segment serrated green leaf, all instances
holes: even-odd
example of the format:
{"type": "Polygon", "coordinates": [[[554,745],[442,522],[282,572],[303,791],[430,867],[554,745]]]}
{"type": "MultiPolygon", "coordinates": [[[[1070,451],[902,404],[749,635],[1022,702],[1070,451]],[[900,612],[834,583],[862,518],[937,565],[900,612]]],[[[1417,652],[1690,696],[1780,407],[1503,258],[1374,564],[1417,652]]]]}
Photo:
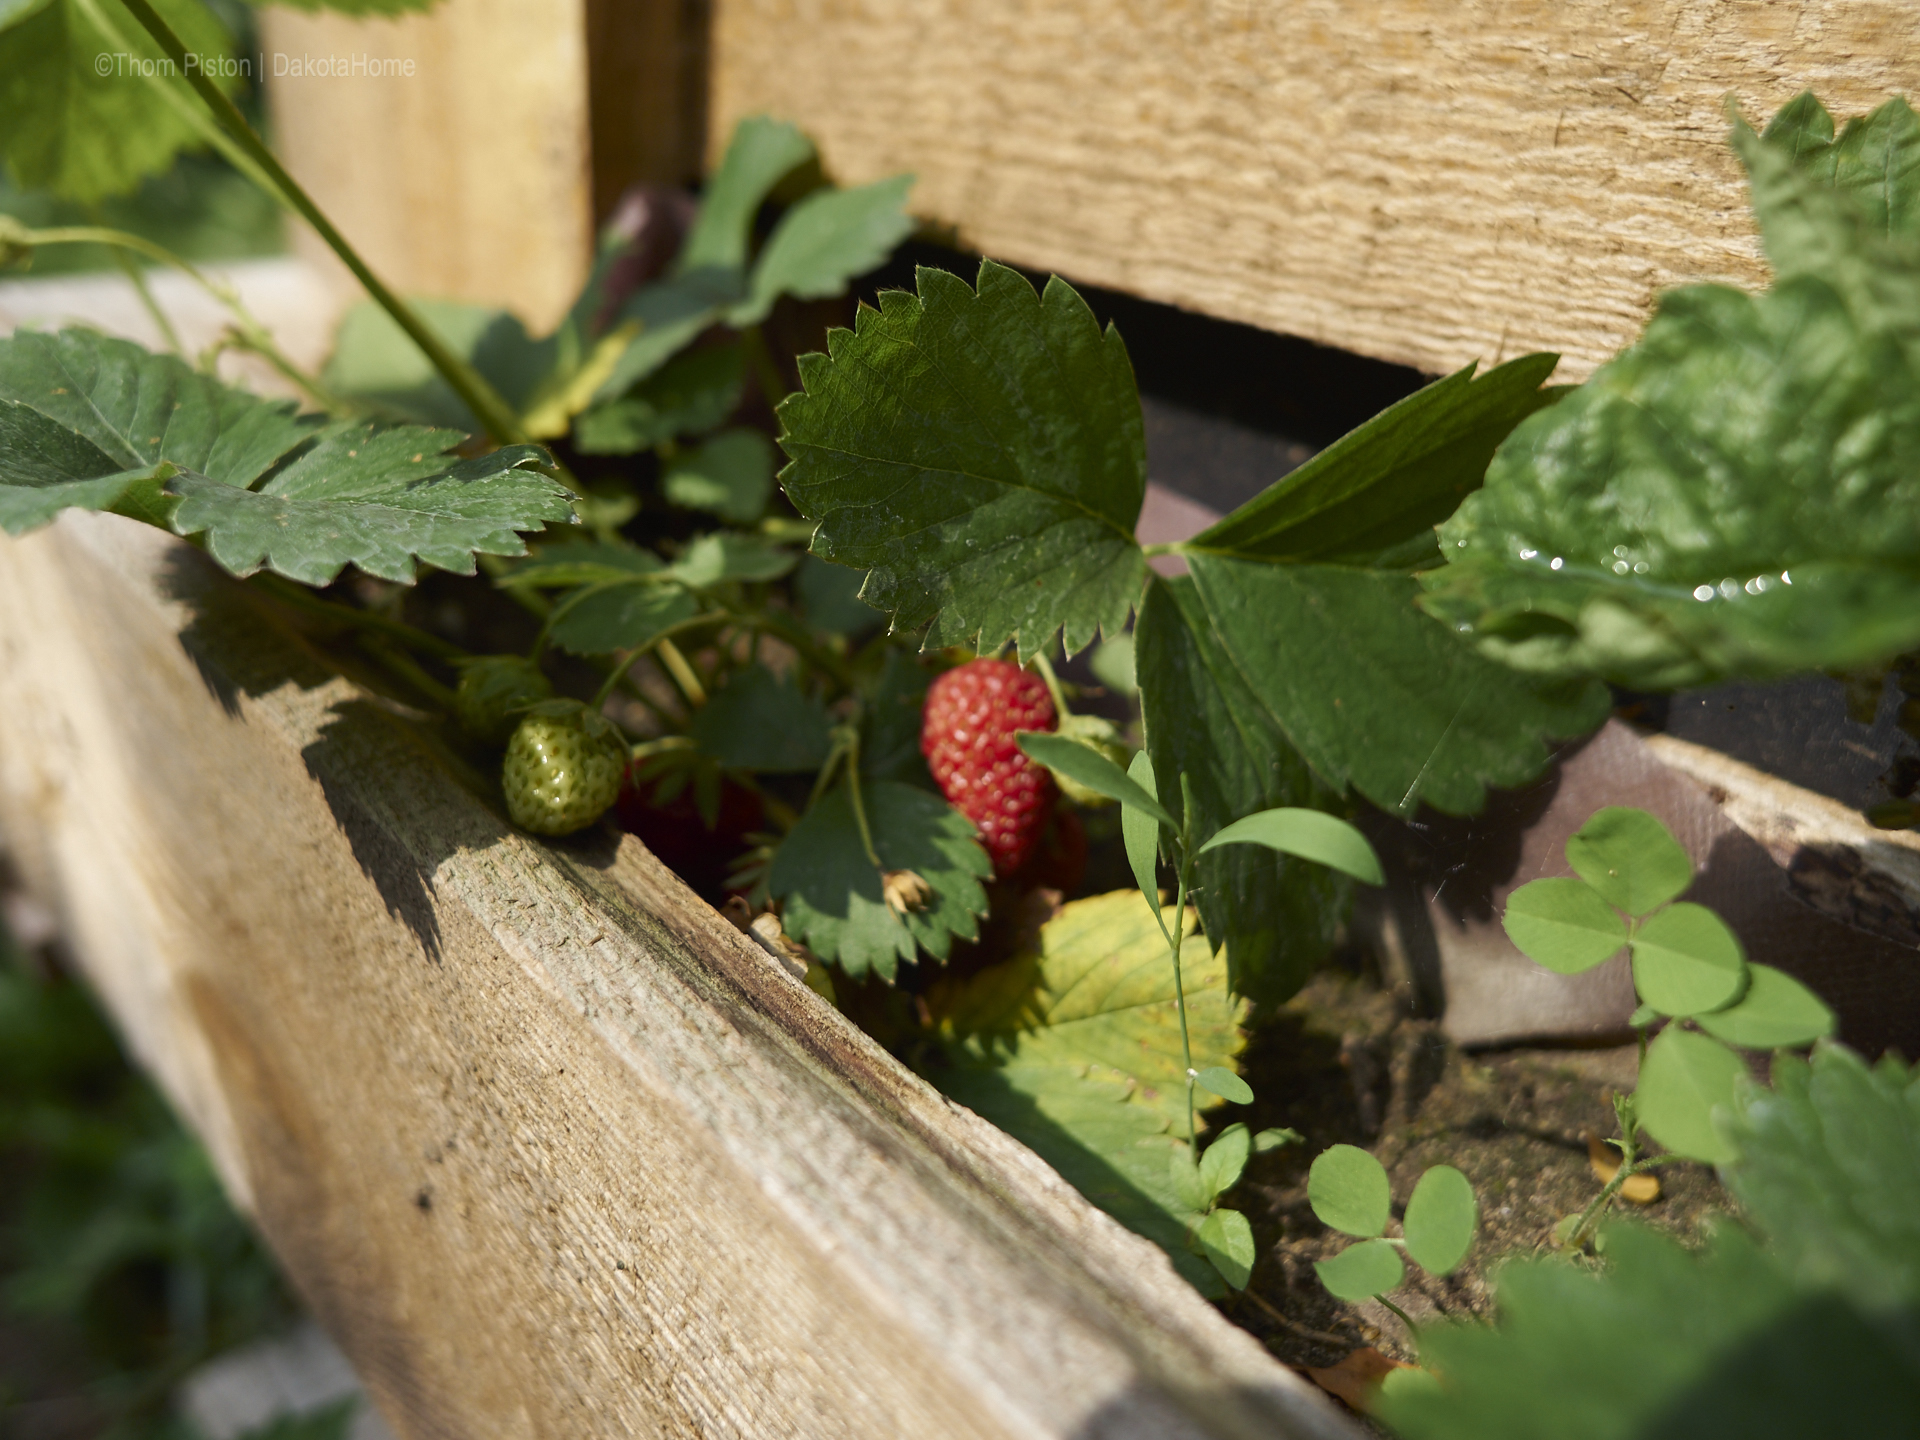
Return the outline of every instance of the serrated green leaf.
{"type": "Polygon", "coordinates": [[[1222,1067],[1210,1067],[1199,1072],[1194,1081],[1202,1089],[1230,1102],[1242,1104],[1251,1104],[1254,1098],[1252,1090],[1238,1075],[1222,1067]]]}
{"type": "MultiPolygon", "coordinates": [[[[594,454],[626,454],[649,449],[686,435],[704,434],[723,424],[738,407],[745,377],[744,353],[738,342],[721,345],[702,345],[677,356],[623,398],[584,410],[575,422],[575,443],[582,452],[594,454]]],[[[771,453],[769,449],[769,481],[771,477],[771,453]]]]}
{"type": "Polygon", "coordinates": [[[1380,886],[1386,882],[1377,856],[1368,840],[1350,823],[1321,811],[1296,807],[1281,807],[1251,814],[1221,829],[1200,848],[1200,854],[1230,844],[1255,844],[1335,869],[1369,885],[1380,886]]]}
{"type": "Polygon", "coordinates": [[[778,848],[769,877],[770,892],[785,901],[784,927],[818,954],[856,978],[871,972],[891,983],[900,962],[914,960],[919,949],[944,960],[955,937],[971,941],[988,906],[981,881],[991,874],[991,861],[978,843],[972,823],[937,796],[894,781],[866,781],[860,790],[879,868],[868,859],[855,818],[850,788],[843,783],[813,804],[778,848]],[[924,908],[898,912],[888,905],[883,884],[884,873],[908,869],[924,880],[932,893],[924,908]]]}
{"type": "Polygon", "coordinates": [[[1554,409],[1524,423],[1495,459],[1486,484],[1443,529],[1443,552],[1453,563],[1427,576],[1429,610],[1475,633],[1489,653],[1538,673],[1592,673],[1641,688],[1674,688],[1737,675],[1763,677],[1816,668],[1859,668],[1920,643],[1920,336],[1920,238],[1911,219],[1920,203],[1920,123],[1903,101],[1889,102],[1830,149],[1819,146],[1805,106],[1771,141],[1736,132],[1776,284],[1762,296],[1704,285],[1668,293],[1642,338],[1554,409]]]}
{"type": "Polygon", "coordinates": [[[114,509],[135,487],[145,487],[157,503],[160,483],[172,469],[194,472],[224,485],[246,487],[318,432],[318,418],[297,416],[291,402],[267,402],[198,373],[175,356],[153,354],[132,343],[72,328],[52,335],[25,331],[0,339],[0,526],[16,534],[45,523],[61,508],[114,509]]]}
{"type": "Polygon", "coordinates": [[[727,312],[727,322],[740,328],[761,322],[782,293],[813,300],[843,294],[849,280],[878,267],[915,228],[903,206],[914,177],[901,175],[856,189],[816,191],[793,206],[782,217],[754,265],[746,299],[727,312]]]}
{"type": "MultiPolygon", "coordinates": [[[[146,31],[117,4],[105,8],[118,33],[103,30],[76,0],[53,0],[14,13],[0,31],[0,114],[8,118],[0,134],[0,154],[22,188],[47,190],[64,199],[90,203],[133,189],[144,178],[166,171],[181,151],[200,149],[205,139],[186,111],[171,104],[157,86],[173,86],[187,107],[200,104],[180,78],[156,81],[145,77],[150,68],[166,75],[173,68],[146,31]]],[[[221,60],[230,56],[232,39],[207,7],[196,0],[154,0],[155,8],[192,54],[221,60]]],[[[209,78],[230,92],[239,82],[216,63],[207,66],[209,78]]]]}
{"type": "Polygon", "coordinates": [[[862,774],[931,788],[932,783],[921,748],[922,712],[930,678],[912,654],[887,646],[879,675],[862,688],[864,709],[860,759],[862,774]]]}
{"type": "Polygon", "coordinates": [[[1635,1111],[1644,1128],[1673,1153],[1719,1165],[1734,1159],[1735,1152],[1713,1121],[1716,1108],[1732,1109],[1737,1084],[1748,1073],[1739,1057],[1717,1040],[1670,1026],[1654,1039],[1643,1062],[1635,1095],[1635,1111]]]}
{"type": "MultiPolygon", "coordinates": [[[[1237,818],[1251,805],[1334,807],[1338,794],[1316,781],[1307,765],[1245,683],[1221,646],[1190,578],[1151,581],[1137,624],[1135,648],[1146,734],[1157,765],[1169,775],[1185,775],[1191,788],[1197,834],[1208,835],[1237,818]]],[[[1255,847],[1224,847],[1196,858],[1196,899],[1208,936],[1224,941],[1233,988],[1261,1007],[1281,1003],[1295,993],[1329,952],[1346,910],[1351,883],[1339,873],[1255,847]]]]}
{"type": "Polygon", "coordinates": [[[1501,921],[1514,945],[1536,963],[1562,974],[1579,974],[1616,955],[1629,938],[1626,924],[1596,891],[1581,879],[1551,878],[1533,881],[1512,892],[1501,921]]]}
{"type": "Polygon", "coordinates": [[[1805,1440],[1809,1436],[1899,1434],[1920,1407],[1920,1370],[1911,1353],[1884,1338],[1884,1322],[1870,1321],[1832,1291],[1796,1288],[1766,1252],[1738,1226],[1720,1225],[1702,1252],[1635,1224],[1608,1227],[1605,1269],[1598,1271],[1558,1258],[1514,1259],[1499,1272],[1497,1325],[1440,1321],[1420,1327],[1421,1360],[1443,1379],[1437,1385],[1395,1388],[1382,1395],[1373,1412],[1396,1434],[1415,1440],[1642,1440],[1652,1437],[1738,1436],[1745,1440],[1805,1440]]]}
{"type": "MultiPolygon", "coordinates": [[[[420,349],[384,308],[369,300],[349,308],[336,330],[333,349],[320,378],[331,392],[369,403],[384,417],[478,433],[484,428],[420,349]]],[[[501,308],[436,299],[414,299],[409,302],[417,315],[453,352],[470,363],[515,409],[522,409],[558,361],[559,348],[555,337],[535,341],[518,318],[501,308]]]]}
{"type": "Polygon", "coordinates": [[[1747,965],[1748,987],[1737,1003],[1716,1011],[1696,1014],[1693,1018],[1702,1030],[1728,1044],[1756,1050],[1804,1046],[1834,1034],[1836,1015],[1810,989],[1775,967],[1751,963],[1747,965]]]}
{"type": "Polygon", "coordinates": [[[1056,277],[1039,296],[1024,278],[1004,267],[983,261],[976,291],[945,271],[919,270],[919,294],[883,290],[879,309],[862,309],[853,330],[830,333],[829,356],[802,357],[803,392],[781,403],[782,445],[793,459],[780,478],[801,514],[819,522],[812,546],[821,557],[871,570],[862,595],[907,632],[928,625],[927,646],[966,644],[988,651],[1012,637],[1024,662],[1062,631],[1069,654],[1122,629],[1148,572],[1133,533],[1145,490],[1145,452],[1141,416],[1130,364],[1116,331],[1101,332],[1084,300],[1056,277]]]}
{"type": "Polygon", "coordinates": [[[1471,1185],[1463,1173],[1450,1165],[1435,1165],[1422,1175],[1407,1203],[1402,1227],[1408,1254],[1425,1269],[1436,1275],[1448,1275],[1462,1263],[1473,1241],[1478,1221],[1478,1204],[1471,1185]]]}
{"type": "Polygon", "coordinates": [[[767,581],[780,578],[793,569],[800,556],[759,535],[729,531],[709,531],[694,538],[667,572],[675,579],[693,588],[705,588],[725,583],[767,581]]]}
{"type": "Polygon", "coordinates": [[[1841,1045],[1822,1045],[1809,1063],[1792,1056],[1775,1058],[1772,1089],[1743,1086],[1734,1106],[1728,1130],[1740,1157],[1723,1174],[1750,1221],[1766,1233],[1785,1268],[1805,1290],[1840,1289],[1902,1336],[1911,1354],[1920,1329],[1913,1307],[1920,1303],[1920,1181],[1920,1077],[1891,1056],[1872,1066],[1841,1045]]]}
{"type": "Polygon", "coordinates": [[[512,567],[507,573],[507,584],[537,588],[569,588],[659,574],[667,566],[656,554],[633,545],[608,542],[579,542],[542,546],[534,556],[512,567]]]}
{"type": "Polygon", "coordinates": [[[1337,1144],[1320,1153],[1310,1168],[1308,1186],[1309,1201],[1317,1217],[1329,1227],[1357,1237],[1378,1237],[1384,1232],[1390,1211],[1390,1191],[1387,1173],[1378,1160],[1361,1148],[1348,1144],[1337,1144]]]}
{"type": "Polygon", "coordinates": [[[1609,904],[1631,916],[1644,916],[1682,894],[1693,881],[1692,859],[1657,818],[1642,809],[1609,806],[1595,812],[1565,844],[1569,865],[1609,904]]]}
{"type": "Polygon", "coordinates": [[[1112,761],[1092,748],[1061,735],[1045,732],[1020,732],[1015,740],[1023,753],[1033,760],[1074,780],[1094,791],[1171,827],[1177,823],[1155,796],[1140,786],[1112,761]]]}
{"type": "Polygon", "coordinates": [[[1739,941],[1717,914],[1703,906],[1684,901],[1659,912],[1636,928],[1631,941],[1633,974],[1640,999],[1666,1015],[1688,1016],[1725,1007],[1741,994],[1747,982],[1747,966],[1739,941]]]}
{"type": "Polygon", "coordinates": [[[812,772],[826,762],[831,746],[832,718],[819,698],[803,694],[790,678],[778,678],[764,665],[757,662],[738,672],[695,715],[687,732],[700,750],[730,768],[771,773],[812,772]]]}
{"type": "Polygon", "coordinates": [[[761,114],[738,121],[720,165],[707,182],[697,218],[675,262],[677,272],[688,273],[707,268],[737,270],[745,265],[756,215],[778,181],[814,156],[813,143],[793,125],[761,114]]]}
{"type": "Polygon", "coordinates": [[[1473,813],[1483,804],[1487,786],[1515,786],[1537,774],[1550,758],[1546,740],[1584,733],[1606,716],[1605,689],[1589,682],[1541,683],[1483,658],[1412,605],[1417,582],[1401,575],[1321,565],[1275,565],[1200,555],[1190,560],[1194,581],[1215,633],[1249,690],[1318,775],[1339,787],[1348,785],[1393,814],[1410,814],[1422,801],[1448,813],[1473,813]]]}
{"type": "Polygon", "coordinates": [[[254,492],[185,472],[168,482],[167,493],[181,497],[171,523],[178,534],[204,534],[207,550],[237,576],[265,567],[308,584],[327,585],[348,563],[380,578],[411,581],[417,559],[459,575],[475,573],[474,553],[517,555],[526,552],[520,532],[574,518],[567,490],[534,467],[547,459],[536,446],[512,446],[470,460],[457,460],[443,452],[461,437],[453,433],[405,427],[388,430],[348,424],[328,428],[311,447],[254,492]]]}
{"type": "Polygon", "coordinates": [[[1476,379],[1472,364],[1402,400],[1321,451],[1284,478],[1186,543],[1185,549],[1272,560],[1381,564],[1380,557],[1418,536],[1429,559],[1437,552],[1430,535],[1482,481],[1494,450],[1518,422],[1556,398],[1541,388],[1559,357],[1540,353],[1513,360],[1476,379]]]}
{"type": "Polygon", "coordinates": [[[1250,1224],[1241,1212],[1225,1208],[1212,1211],[1196,1230],[1195,1240],[1202,1252],[1232,1289],[1243,1290],[1250,1278],[1257,1254],[1250,1224]]]}
{"type": "Polygon", "coordinates": [[[1350,1246],[1329,1260],[1314,1263],[1315,1273],[1325,1288],[1337,1298],[1357,1303],[1398,1287],[1405,1279],[1404,1265],[1396,1248],[1383,1239],[1370,1239],[1350,1246]]]}
{"type": "MultiPolygon", "coordinates": [[[[1235,1124],[1224,1129],[1206,1149],[1197,1168],[1204,1197],[1202,1204],[1193,1208],[1201,1209],[1231,1189],[1239,1180],[1252,1150],[1252,1138],[1244,1124],[1235,1124]]],[[[1221,1067],[1210,1067],[1210,1071],[1217,1070],[1232,1075],[1221,1067]]]]}
{"type": "Polygon", "coordinates": [[[674,629],[702,613],[700,601],[682,587],[650,578],[635,577],[594,582],[562,598],[549,618],[549,637],[554,644],[577,655],[596,655],[646,649],[674,629]]]}
{"type": "MultiPolygon", "coordinates": [[[[927,1075],[941,1090],[1028,1144],[1093,1203],[1162,1247],[1182,1274],[1208,1294],[1221,1294],[1219,1277],[1187,1246],[1193,1207],[1175,1193],[1170,1156],[1185,1152],[1186,1096],[1174,979],[1163,936],[1132,890],[1069,903],[1041,929],[1038,944],[960,984],[937,984],[929,998],[947,1063],[927,1075]]],[[[1195,1066],[1228,1065],[1244,1043],[1239,1027],[1244,1007],[1227,992],[1224,965],[1190,929],[1182,956],[1195,1066]]]]}
{"type": "Polygon", "coordinates": [[[667,466],[661,485],[670,502],[686,508],[709,512],[737,524],[752,524],[763,514],[773,489],[775,456],[772,444],[760,431],[742,428],[723,431],[693,451],[675,457],[667,466]]]}

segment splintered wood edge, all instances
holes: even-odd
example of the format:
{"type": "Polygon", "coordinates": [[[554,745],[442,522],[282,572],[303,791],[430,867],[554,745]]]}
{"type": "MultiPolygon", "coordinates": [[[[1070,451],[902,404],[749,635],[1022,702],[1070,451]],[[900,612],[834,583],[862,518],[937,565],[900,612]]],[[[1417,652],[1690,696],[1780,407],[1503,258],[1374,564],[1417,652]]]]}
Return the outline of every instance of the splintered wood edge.
{"type": "Polygon", "coordinates": [[[1178,1279],[1162,1253],[1090,1206],[1024,1147],[924,1084],[701,902],[635,840],[603,834],[547,846],[521,835],[413,729],[329,669],[196,551],[115,517],[72,515],[46,533],[0,544],[0,822],[66,920],[85,966],[132,1045],[197,1128],[310,1302],[404,1433],[1023,1436],[1354,1436],[1352,1424],[1178,1279]]]}

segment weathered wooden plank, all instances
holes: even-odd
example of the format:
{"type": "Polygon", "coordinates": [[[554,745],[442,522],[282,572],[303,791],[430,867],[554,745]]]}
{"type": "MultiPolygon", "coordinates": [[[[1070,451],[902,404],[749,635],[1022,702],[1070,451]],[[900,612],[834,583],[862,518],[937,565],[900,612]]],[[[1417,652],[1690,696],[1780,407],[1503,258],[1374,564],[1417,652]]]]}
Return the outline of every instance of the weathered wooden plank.
{"type": "Polygon", "coordinates": [[[1657,291],[1678,282],[1715,277],[1753,286],[1764,278],[1721,105],[1729,94],[1759,118],[1810,86],[1843,116],[1920,87],[1914,8],[1902,0],[1050,0],[716,0],[712,137],[741,115],[766,110],[794,119],[816,136],[837,179],[852,183],[907,169],[918,173],[915,208],[993,256],[1438,372],[1539,348],[1563,352],[1563,378],[1579,378],[1637,332],[1657,291]]]}
{"type": "Polygon", "coordinates": [[[0,824],[137,1052],[209,1144],[218,1165],[400,1433],[414,1437],[679,1435],[840,1437],[1352,1436],[1352,1425],[1180,1282],[1159,1253],[1094,1211],[1020,1145],[937,1095],[735,932],[632,840],[545,846],[509,830],[486,795],[369,693],[331,672],[194,550],[115,517],[70,515],[47,532],[0,544],[0,824]]]}
{"type": "MultiPolygon", "coordinates": [[[[384,280],[402,292],[507,305],[538,330],[555,323],[575,295],[590,261],[592,234],[586,0],[463,0],[422,15],[370,20],[277,7],[260,12],[262,59],[274,121],[274,141],[283,161],[384,280]]],[[[352,280],[311,233],[299,228],[300,252],[346,286],[352,280]]]]}

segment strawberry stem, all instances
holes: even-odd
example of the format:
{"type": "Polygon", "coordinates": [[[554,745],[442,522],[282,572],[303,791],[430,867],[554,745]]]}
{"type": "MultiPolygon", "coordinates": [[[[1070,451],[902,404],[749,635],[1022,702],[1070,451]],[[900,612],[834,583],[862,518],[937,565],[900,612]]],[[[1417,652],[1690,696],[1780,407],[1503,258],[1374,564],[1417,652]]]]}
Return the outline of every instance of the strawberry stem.
{"type": "Polygon", "coordinates": [[[1035,654],[1032,662],[1046,685],[1056,712],[1056,728],[1067,718],[1070,712],[1060,683],[1047,655],[1044,650],[1035,654]]]}
{"type": "Polygon", "coordinates": [[[1183,772],[1181,776],[1182,802],[1182,826],[1178,841],[1181,857],[1174,924],[1169,939],[1182,1046],[1183,1069],[1185,1073],[1189,1133],[1190,1155],[1196,1163],[1199,1157],[1195,1095],[1197,1075],[1192,1063],[1189,1023],[1181,961],[1185,909],[1193,864],[1193,852],[1190,844],[1194,810],[1188,777],[1183,772]]]}

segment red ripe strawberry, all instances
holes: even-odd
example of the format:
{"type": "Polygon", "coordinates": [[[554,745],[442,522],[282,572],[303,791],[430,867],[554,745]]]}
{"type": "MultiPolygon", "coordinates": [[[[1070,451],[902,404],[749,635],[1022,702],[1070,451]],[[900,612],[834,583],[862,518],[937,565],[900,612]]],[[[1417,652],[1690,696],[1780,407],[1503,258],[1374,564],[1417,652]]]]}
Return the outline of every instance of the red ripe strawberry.
{"type": "Polygon", "coordinates": [[[948,801],[977,826],[1000,879],[1019,869],[1031,854],[1048,817],[1056,788],[1049,772],[1019,751],[1014,738],[1017,731],[1052,731],[1056,725],[1055,709],[1043,680],[1006,661],[981,657],[947,672],[932,682],[924,708],[921,747],[935,780],[948,801]]]}

